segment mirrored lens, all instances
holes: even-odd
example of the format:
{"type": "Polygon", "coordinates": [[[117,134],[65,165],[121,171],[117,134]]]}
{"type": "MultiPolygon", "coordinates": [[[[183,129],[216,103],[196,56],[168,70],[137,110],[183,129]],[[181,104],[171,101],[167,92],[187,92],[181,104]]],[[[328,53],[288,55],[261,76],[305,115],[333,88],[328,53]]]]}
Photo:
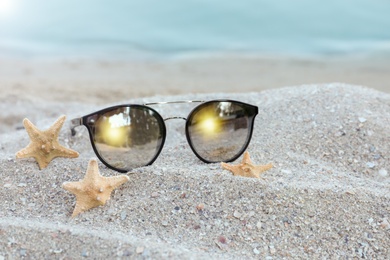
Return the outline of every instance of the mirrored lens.
{"type": "Polygon", "coordinates": [[[126,171],[136,167],[144,166],[152,163],[161,150],[165,136],[165,128],[164,123],[160,115],[152,109],[142,106],[128,106],[124,107],[119,107],[104,113],[98,113],[87,118],[87,123],[92,134],[95,147],[99,155],[106,163],[115,168],[126,171]]]}
{"type": "Polygon", "coordinates": [[[196,108],[191,114],[187,122],[187,137],[193,150],[203,159],[210,162],[230,161],[242,153],[248,144],[251,136],[252,126],[255,113],[251,112],[250,108],[246,107],[246,104],[231,102],[217,102],[206,103],[196,108]]]}

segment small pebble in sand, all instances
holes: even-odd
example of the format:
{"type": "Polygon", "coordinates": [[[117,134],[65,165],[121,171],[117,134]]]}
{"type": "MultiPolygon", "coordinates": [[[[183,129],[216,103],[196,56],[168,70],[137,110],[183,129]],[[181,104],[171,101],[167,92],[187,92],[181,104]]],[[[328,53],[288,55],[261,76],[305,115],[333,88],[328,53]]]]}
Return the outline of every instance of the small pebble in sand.
{"type": "Polygon", "coordinates": [[[273,245],[270,245],[269,248],[270,254],[273,255],[277,252],[276,251],[273,245]]]}
{"type": "Polygon", "coordinates": [[[56,249],[52,251],[54,254],[59,254],[63,252],[63,249],[59,248],[61,249],[56,249]]]}
{"type": "Polygon", "coordinates": [[[21,249],[19,252],[19,253],[21,257],[25,257],[26,255],[26,251],[27,253],[26,249],[21,249]]]}
{"type": "Polygon", "coordinates": [[[336,138],[337,137],[339,137],[347,135],[346,134],[344,131],[340,130],[338,131],[334,134],[336,138]]]}
{"type": "Polygon", "coordinates": [[[259,220],[259,222],[257,222],[256,227],[259,231],[262,227],[262,224],[259,220]]]}
{"type": "Polygon", "coordinates": [[[375,168],[376,165],[375,162],[368,162],[367,161],[366,166],[371,169],[375,168]]]}
{"type": "Polygon", "coordinates": [[[215,241],[215,242],[219,249],[224,250],[226,250],[228,247],[227,241],[226,237],[223,236],[219,236],[217,241],[215,241]]]}
{"type": "Polygon", "coordinates": [[[257,255],[261,253],[260,252],[257,248],[254,248],[253,251],[253,253],[257,255]]]}
{"type": "Polygon", "coordinates": [[[88,257],[89,256],[89,252],[84,249],[83,248],[81,255],[83,257],[88,257]]]}
{"type": "Polygon", "coordinates": [[[138,254],[142,254],[144,251],[144,247],[141,246],[136,248],[136,253],[138,254]]]}
{"type": "Polygon", "coordinates": [[[201,203],[197,205],[196,208],[199,212],[200,211],[204,209],[205,205],[202,203],[201,203]]]}
{"type": "Polygon", "coordinates": [[[388,173],[386,169],[383,168],[379,170],[378,173],[380,176],[384,177],[388,176],[388,173]]]}
{"type": "Polygon", "coordinates": [[[156,198],[160,195],[156,192],[153,192],[151,195],[152,198],[156,198]]]}
{"type": "Polygon", "coordinates": [[[219,242],[223,244],[226,244],[227,242],[227,241],[226,237],[222,236],[219,236],[218,241],[219,242]]]}
{"type": "Polygon", "coordinates": [[[380,227],[386,230],[389,230],[390,228],[390,224],[388,220],[386,219],[388,218],[384,218],[381,222],[380,227]]]}
{"type": "Polygon", "coordinates": [[[367,121],[367,119],[363,117],[359,117],[359,119],[358,119],[360,123],[363,123],[367,121]]]}
{"type": "Polygon", "coordinates": [[[239,218],[243,215],[241,213],[236,210],[235,210],[233,214],[233,215],[235,218],[239,218]]]}

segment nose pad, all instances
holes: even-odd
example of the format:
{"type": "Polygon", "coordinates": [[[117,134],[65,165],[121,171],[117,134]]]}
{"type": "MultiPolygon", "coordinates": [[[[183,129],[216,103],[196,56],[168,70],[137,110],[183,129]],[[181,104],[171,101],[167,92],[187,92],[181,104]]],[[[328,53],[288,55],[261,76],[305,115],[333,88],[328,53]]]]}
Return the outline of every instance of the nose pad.
{"type": "Polygon", "coordinates": [[[174,119],[182,119],[186,121],[187,121],[187,118],[183,117],[167,117],[169,118],[165,118],[164,121],[166,121],[174,119]]]}
{"type": "MultiPolygon", "coordinates": [[[[167,133],[167,142],[169,145],[176,146],[180,144],[181,143],[185,142],[185,134],[183,134],[185,131],[185,125],[181,122],[176,121],[169,124],[169,127],[167,124],[167,132],[169,131],[169,134],[167,133]]],[[[164,119],[164,122],[167,121],[174,119],[181,119],[186,121],[188,119],[184,117],[169,117],[164,119]]]]}

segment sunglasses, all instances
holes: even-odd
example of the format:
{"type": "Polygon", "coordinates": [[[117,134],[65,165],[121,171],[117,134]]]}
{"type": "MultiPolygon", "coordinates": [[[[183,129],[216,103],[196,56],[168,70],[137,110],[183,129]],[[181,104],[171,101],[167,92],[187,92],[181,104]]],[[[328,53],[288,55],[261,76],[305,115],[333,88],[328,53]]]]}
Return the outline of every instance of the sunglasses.
{"type": "Polygon", "coordinates": [[[238,158],[246,149],[251,139],[255,117],[258,113],[258,107],[234,100],[213,100],[208,102],[202,101],[190,101],[168,102],[149,103],[141,105],[137,104],[130,104],[114,106],[71,120],[71,126],[72,136],[76,134],[75,127],[84,125],[88,130],[92,146],[96,155],[107,167],[120,172],[127,172],[134,168],[150,165],[157,159],[163,147],[166,137],[166,130],[165,121],[172,119],[186,119],[185,131],[187,140],[194,154],[205,163],[222,162],[231,162],[238,158]],[[163,119],[161,115],[149,106],[172,103],[201,103],[192,110],[187,118],[181,117],[172,117],[163,119]]]}

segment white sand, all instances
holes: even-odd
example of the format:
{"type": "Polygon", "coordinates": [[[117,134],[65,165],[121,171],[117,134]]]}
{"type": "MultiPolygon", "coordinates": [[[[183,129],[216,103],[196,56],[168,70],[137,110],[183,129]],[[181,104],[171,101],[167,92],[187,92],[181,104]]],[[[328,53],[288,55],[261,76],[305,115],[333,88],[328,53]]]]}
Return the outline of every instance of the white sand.
{"type": "MultiPolygon", "coordinates": [[[[75,197],[60,187],[63,182],[80,180],[84,175],[89,159],[95,156],[90,145],[87,133],[81,126],[76,138],[71,138],[68,131],[68,120],[61,133],[59,142],[81,153],[78,159],[55,158],[46,169],[40,171],[34,159],[15,160],[15,153],[30,142],[24,129],[14,130],[22,126],[21,119],[27,116],[41,129],[48,128],[62,113],[71,118],[81,116],[109,105],[75,102],[40,102],[16,96],[3,99],[1,104],[0,169],[0,259],[25,258],[47,258],[114,257],[189,259],[218,259],[251,258],[271,259],[292,258],[298,259],[347,258],[390,259],[390,95],[367,88],[341,84],[303,86],[237,94],[226,93],[190,94],[179,96],[157,96],[118,101],[114,103],[198,99],[232,98],[257,105],[259,109],[252,140],[248,149],[254,162],[260,164],[273,162],[275,167],[264,174],[264,179],[233,177],[231,173],[221,169],[220,164],[203,164],[191,151],[184,137],[184,120],[167,121],[168,137],[161,155],[152,166],[135,169],[128,182],[115,191],[107,205],[89,210],[74,219],[70,218],[75,202],[75,197]],[[197,211],[197,206],[202,203],[205,209],[197,211]]],[[[182,104],[157,107],[164,117],[189,113],[189,105],[182,104]]],[[[118,175],[115,171],[109,170],[100,163],[101,174],[107,176],[118,175]]]]}

